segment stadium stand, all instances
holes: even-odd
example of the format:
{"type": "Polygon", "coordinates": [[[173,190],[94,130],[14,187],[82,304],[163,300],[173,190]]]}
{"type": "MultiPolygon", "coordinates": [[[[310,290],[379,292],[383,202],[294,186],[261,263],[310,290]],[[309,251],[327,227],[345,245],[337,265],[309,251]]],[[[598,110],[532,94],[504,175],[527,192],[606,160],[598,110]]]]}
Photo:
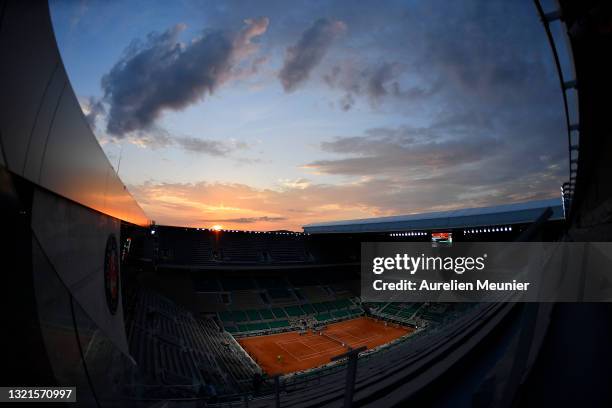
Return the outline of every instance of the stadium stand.
{"type": "Polygon", "coordinates": [[[227,331],[233,334],[240,335],[267,334],[280,331],[300,329],[303,323],[308,320],[322,323],[335,321],[357,316],[363,314],[363,310],[349,299],[345,298],[326,302],[294,304],[282,307],[275,307],[267,309],[255,309],[224,311],[218,313],[218,317],[227,331]]]}
{"type": "MultiPolygon", "coordinates": [[[[140,226],[148,233],[146,217],[129,196],[85,122],[56,48],[47,2],[3,2],[2,14],[3,73],[2,172],[6,195],[20,205],[11,205],[3,222],[9,237],[5,263],[23,265],[26,273],[7,274],[7,288],[19,288],[12,279],[19,278],[27,296],[14,289],[25,305],[11,298],[11,317],[2,328],[9,334],[37,331],[36,341],[23,342],[21,336],[6,336],[8,355],[3,368],[18,383],[75,385],[54,374],[63,368],[74,377],[93,366],[84,359],[62,367],[51,355],[49,323],[41,313],[53,302],[41,304],[41,291],[68,311],[79,302],[86,314],[95,315],[103,298],[82,298],[74,287],[36,291],[44,269],[31,270],[41,259],[32,248],[53,254],[55,244],[69,271],[83,283],[101,269],[101,257],[89,257],[87,227],[122,221],[121,236],[127,235],[127,223],[140,226]],[[71,244],[59,239],[43,240],[33,232],[43,232],[32,213],[53,214],[53,200],[60,200],[66,214],[82,214],[77,229],[83,239],[71,244]],[[53,156],[76,143],[85,148],[76,155],[53,156]],[[65,115],[31,115],[49,105],[65,115]],[[42,143],[47,151],[46,162],[33,156],[42,143]],[[27,175],[25,163],[36,165],[38,178],[27,175]],[[36,128],[48,138],[32,138],[36,128]],[[50,200],[43,199],[50,189],[56,195],[50,200]],[[79,263],[65,257],[72,250],[79,263]],[[96,180],[99,174],[104,181],[102,189],[96,180]],[[96,200],[119,206],[101,206],[96,200]]],[[[360,357],[354,402],[356,406],[442,406],[456,400],[483,406],[508,405],[519,406],[610,405],[610,308],[605,305],[525,305],[486,303],[466,308],[455,305],[371,305],[374,314],[395,319],[432,318],[432,323],[412,336],[360,357]]],[[[567,225],[558,218],[538,232],[540,240],[603,241],[611,239],[610,201],[612,194],[609,153],[611,149],[609,106],[612,70],[605,56],[611,44],[609,2],[559,0],[556,10],[545,10],[535,1],[553,49],[559,72],[561,63],[548,25],[557,21],[570,47],[568,55],[572,76],[559,75],[563,94],[577,91],[578,109],[570,120],[565,99],[570,167],[565,206],[554,213],[567,213],[567,225]]],[[[297,268],[310,263],[342,263],[358,261],[358,244],[363,240],[412,240],[411,230],[446,229],[459,240],[515,240],[543,209],[542,205],[519,220],[515,211],[484,214],[462,210],[463,224],[449,223],[458,214],[430,215],[427,226],[423,215],[339,225],[319,225],[321,236],[269,234],[215,232],[161,226],[139,259],[152,259],[152,268],[168,265],[202,270],[225,267],[293,265],[297,268]],[[239,233],[253,238],[247,249],[239,233]],[[495,231],[512,223],[511,233],[495,231]]],[[[200,406],[200,401],[156,403],[154,398],[194,396],[198,387],[207,386],[206,397],[249,389],[248,378],[257,368],[229,334],[219,329],[213,318],[202,319],[155,293],[139,293],[131,317],[126,320],[131,354],[138,361],[137,371],[125,377],[126,390],[144,401],[126,406],[200,406]]],[[[345,395],[345,372],[341,364],[291,376],[283,381],[282,406],[340,406],[345,395]]],[[[270,327],[289,327],[291,319],[282,304],[229,311],[234,326],[265,323],[270,327]]],[[[294,299],[304,313],[324,319],[359,307],[336,308],[336,285],[319,281],[318,295],[328,285],[335,292],[326,298],[308,298],[308,291],[298,287],[307,300],[294,299]]],[[[115,326],[104,326],[105,319],[94,320],[86,331],[72,310],[63,324],[70,335],[62,340],[66,349],[77,349],[70,339],[95,332],[102,334],[110,327],[123,334],[121,312],[113,318],[115,326]]],[[[197,304],[227,306],[219,277],[195,287],[216,299],[197,304]]],[[[239,404],[258,407],[275,405],[274,395],[239,404]]],[[[128,283],[139,270],[121,267],[122,276],[128,283]]],[[[66,271],[55,267],[48,258],[49,269],[60,276],[66,271]]],[[[74,216],[64,216],[60,225],[69,226],[74,216]]],[[[87,387],[79,387],[79,400],[88,394],[87,387]]],[[[40,217],[49,231],[51,217],[40,217]]],[[[94,394],[90,406],[101,405],[94,394]]],[[[111,339],[121,346],[121,335],[111,339]]],[[[93,385],[104,379],[93,376],[93,385]]]]}
{"type": "MultiPolygon", "coordinates": [[[[192,314],[160,295],[150,291],[143,290],[137,293],[129,333],[130,349],[138,365],[138,370],[129,377],[134,387],[145,385],[159,385],[188,386],[180,389],[182,393],[189,395],[189,387],[195,384],[212,386],[214,395],[221,394],[232,394],[249,389],[254,375],[260,373],[260,369],[236,342],[233,337],[219,328],[213,320],[195,318],[192,314]]],[[[246,318],[241,312],[232,317],[238,319],[246,318]]],[[[197,387],[191,390],[192,394],[198,391],[197,387]]]]}
{"type": "Polygon", "coordinates": [[[158,263],[162,265],[213,267],[220,264],[227,265],[276,265],[310,263],[314,262],[315,258],[307,248],[304,235],[299,233],[266,233],[217,231],[195,228],[184,228],[165,226],[158,226],[156,231],[158,263]]]}

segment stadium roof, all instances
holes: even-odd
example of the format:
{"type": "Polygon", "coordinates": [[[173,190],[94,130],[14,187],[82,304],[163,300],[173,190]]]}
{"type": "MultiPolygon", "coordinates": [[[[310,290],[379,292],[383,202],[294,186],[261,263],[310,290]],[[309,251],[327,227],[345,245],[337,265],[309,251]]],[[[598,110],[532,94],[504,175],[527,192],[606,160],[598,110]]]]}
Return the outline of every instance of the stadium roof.
{"type": "Polygon", "coordinates": [[[564,219],[564,214],[561,199],[559,198],[487,207],[473,208],[427,213],[352,220],[325,222],[308,224],[303,227],[306,233],[337,233],[405,231],[416,230],[437,230],[506,224],[516,224],[534,222],[546,208],[550,207],[554,212],[550,220],[564,219]]]}

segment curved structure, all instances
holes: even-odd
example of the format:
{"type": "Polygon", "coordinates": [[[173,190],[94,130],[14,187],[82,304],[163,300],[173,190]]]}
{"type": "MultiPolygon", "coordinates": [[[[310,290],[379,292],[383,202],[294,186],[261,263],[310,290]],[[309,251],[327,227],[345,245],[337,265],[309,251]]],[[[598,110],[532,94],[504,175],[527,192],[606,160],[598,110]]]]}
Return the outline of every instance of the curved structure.
{"type": "MultiPolygon", "coordinates": [[[[567,133],[569,160],[569,178],[567,182],[563,184],[562,189],[565,207],[571,208],[571,198],[573,194],[578,169],[579,137],[580,124],[576,120],[579,116],[579,107],[575,97],[575,108],[574,110],[575,118],[571,117],[569,102],[571,90],[575,93],[578,89],[575,72],[572,72],[572,79],[568,80],[564,74],[561,61],[557,47],[551,28],[551,23],[558,22],[563,26],[565,25],[561,21],[562,14],[557,10],[547,13],[545,12],[540,0],[534,0],[535,6],[545,29],[546,35],[551,48],[555,65],[561,88],[567,133]]],[[[569,54],[571,70],[575,66],[570,48],[569,54]]],[[[564,33],[565,39],[569,47],[569,40],[565,31],[564,33]]]]}
{"type": "Polygon", "coordinates": [[[150,221],[118,177],[88,125],[70,84],[57,48],[47,2],[19,1],[0,1],[0,192],[2,207],[2,225],[8,230],[5,265],[16,265],[8,271],[6,286],[8,302],[6,333],[12,333],[6,361],[11,370],[10,385],[32,383],[52,385],[74,383],[81,388],[80,401],[89,406],[98,402],[95,392],[93,368],[86,365],[88,340],[93,336],[118,359],[130,361],[125,329],[119,258],[123,256],[150,221]]]}
{"type": "Polygon", "coordinates": [[[0,29],[0,52],[3,62],[0,66],[0,88],[2,92],[2,108],[0,112],[0,136],[3,164],[7,170],[46,190],[114,218],[142,226],[148,225],[149,220],[118,177],[88,125],[75,94],[70,84],[55,41],[48,6],[40,2],[16,2],[6,1],[2,6],[3,11],[0,29]]]}
{"type": "Polygon", "coordinates": [[[521,203],[502,205],[490,207],[474,208],[400,216],[381,217],[366,219],[326,222],[305,225],[303,230],[307,233],[345,233],[378,232],[421,230],[449,229],[485,226],[501,224],[511,224],[531,223],[549,207],[554,211],[549,220],[560,220],[564,218],[562,204],[559,199],[548,199],[521,203]]]}

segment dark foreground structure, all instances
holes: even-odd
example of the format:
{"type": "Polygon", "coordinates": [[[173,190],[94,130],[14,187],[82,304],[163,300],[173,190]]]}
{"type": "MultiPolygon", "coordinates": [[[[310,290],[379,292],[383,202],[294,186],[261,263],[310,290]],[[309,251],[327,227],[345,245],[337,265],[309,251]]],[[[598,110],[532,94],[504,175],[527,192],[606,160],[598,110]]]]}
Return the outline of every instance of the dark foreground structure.
{"type": "Polygon", "coordinates": [[[0,0],[0,215],[4,228],[3,261],[4,269],[2,386],[76,386],[79,406],[118,407],[282,406],[287,407],[332,406],[519,406],[612,405],[612,307],[610,303],[364,304],[359,299],[359,243],[367,241],[432,240],[433,234],[450,233],[454,240],[610,241],[612,237],[612,125],[609,100],[612,93],[612,65],[605,57],[612,48],[612,10],[608,1],[560,2],[558,10],[545,10],[535,2],[558,65],[565,106],[575,101],[579,115],[572,118],[566,108],[570,173],[559,203],[545,202],[494,209],[306,226],[304,233],[275,232],[263,233],[212,231],[152,225],[117,176],[89,128],[70,85],[55,42],[47,3],[0,0]],[[323,366],[284,377],[269,377],[240,345],[240,339],[347,321],[363,316],[406,329],[411,334],[376,350],[353,349],[348,360],[342,358],[323,366]],[[566,33],[575,73],[562,72],[549,26],[560,23],[566,33]]]}

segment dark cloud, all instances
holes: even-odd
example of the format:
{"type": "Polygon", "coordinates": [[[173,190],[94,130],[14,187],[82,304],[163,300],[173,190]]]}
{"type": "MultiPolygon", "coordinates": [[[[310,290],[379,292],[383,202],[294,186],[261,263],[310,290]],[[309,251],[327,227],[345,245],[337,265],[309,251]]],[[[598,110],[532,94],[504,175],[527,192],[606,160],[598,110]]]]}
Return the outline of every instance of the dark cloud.
{"type": "Polygon", "coordinates": [[[237,151],[248,149],[249,146],[244,142],[229,140],[219,140],[203,138],[198,138],[190,136],[172,135],[165,130],[157,127],[153,127],[148,131],[140,131],[131,133],[128,138],[129,141],[141,147],[153,149],[176,147],[191,153],[220,157],[226,157],[237,151]]]}
{"type": "Polygon", "coordinates": [[[288,219],[285,217],[272,217],[265,216],[261,217],[242,217],[238,218],[216,219],[211,219],[199,220],[202,222],[218,223],[223,222],[223,223],[230,222],[228,223],[247,224],[251,224],[259,222],[273,222],[284,221],[288,219]]]}
{"type": "Polygon", "coordinates": [[[347,111],[351,109],[355,103],[355,101],[354,97],[350,94],[346,94],[340,101],[340,106],[343,111],[347,111]]]}
{"type": "Polygon", "coordinates": [[[378,107],[385,98],[411,99],[428,97],[439,91],[440,87],[439,82],[418,86],[402,86],[400,82],[401,76],[405,71],[405,66],[397,62],[381,62],[370,65],[366,63],[353,61],[346,61],[341,65],[334,65],[329,72],[323,76],[324,82],[332,88],[338,88],[346,93],[340,100],[340,106],[345,111],[350,110],[354,105],[358,96],[365,96],[372,107],[378,107]]]}
{"type": "Polygon", "coordinates": [[[396,81],[401,71],[398,63],[383,63],[375,70],[369,78],[367,84],[367,93],[370,98],[374,100],[378,100],[384,96],[388,95],[391,92],[395,94],[399,94],[399,83],[396,81]]]}
{"type": "Polygon", "coordinates": [[[267,18],[263,18],[245,20],[245,27],[240,31],[233,34],[223,31],[208,31],[188,43],[181,43],[178,39],[180,33],[185,29],[185,25],[178,25],[161,34],[151,33],[145,42],[134,42],[129,46],[124,55],[102,79],[104,99],[110,106],[107,127],[108,133],[121,137],[127,133],[150,128],[164,110],[180,110],[213,92],[232,75],[232,69],[236,63],[251,55],[256,47],[250,40],[265,33],[269,22],[267,18]]]}
{"type": "Polygon", "coordinates": [[[320,63],[327,52],[332,42],[338,35],[346,30],[346,25],[341,21],[322,18],[314,22],[314,24],[306,30],[296,44],[287,48],[283,67],[280,71],[279,76],[285,92],[291,92],[308,79],[311,71],[320,63]]]}
{"type": "Polygon", "coordinates": [[[321,147],[326,151],[345,155],[350,154],[351,157],[329,160],[320,160],[309,163],[305,167],[320,172],[330,174],[369,176],[379,174],[393,174],[398,172],[408,172],[414,174],[420,174],[436,169],[442,169],[447,170],[460,165],[480,162],[485,155],[491,155],[503,148],[503,143],[495,138],[487,137],[475,137],[465,140],[454,139],[425,141],[413,136],[403,134],[390,137],[381,137],[374,135],[340,138],[330,142],[324,142],[321,147]]]}
{"type": "MultiPolygon", "coordinates": [[[[321,173],[366,178],[376,178],[387,183],[390,192],[375,192],[381,208],[396,208],[405,204],[404,213],[430,205],[436,209],[489,205],[558,196],[560,185],[567,176],[567,148],[564,138],[562,101],[542,26],[532,5],[519,2],[490,1],[485,5],[475,1],[467,0],[445,5],[435,2],[419,3],[398,17],[404,21],[390,30],[394,36],[386,36],[381,53],[394,56],[394,70],[387,62],[371,63],[372,59],[360,61],[356,59],[337,62],[322,79],[330,86],[354,97],[364,96],[374,107],[387,100],[388,107],[427,124],[421,127],[377,128],[356,136],[344,136],[321,143],[321,150],[339,157],[309,162],[306,167],[321,173]],[[415,115],[415,105],[409,101],[417,101],[426,108],[415,115]]],[[[341,105],[350,109],[353,103],[341,105]]]]}
{"type": "Polygon", "coordinates": [[[234,143],[223,142],[218,140],[200,139],[192,137],[176,137],[174,140],[177,145],[187,151],[206,154],[214,156],[226,156],[234,151],[247,148],[247,146],[244,142],[234,143]]]}

